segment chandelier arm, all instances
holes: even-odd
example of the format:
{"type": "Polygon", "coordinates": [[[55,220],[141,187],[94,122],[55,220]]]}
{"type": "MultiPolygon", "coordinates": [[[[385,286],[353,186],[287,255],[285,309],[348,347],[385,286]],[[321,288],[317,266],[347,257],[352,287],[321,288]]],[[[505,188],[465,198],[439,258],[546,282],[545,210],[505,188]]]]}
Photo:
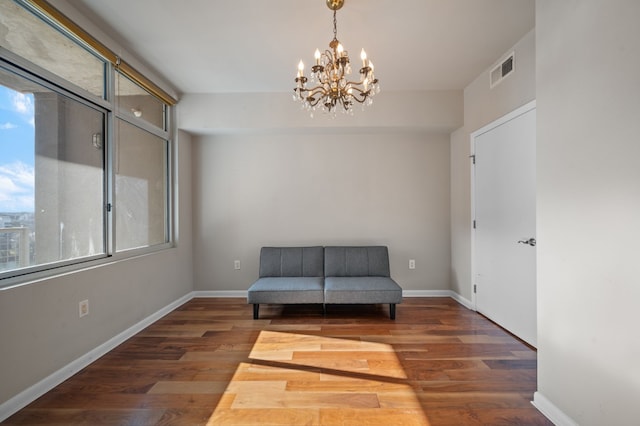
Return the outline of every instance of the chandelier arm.
{"type": "Polygon", "coordinates": [[[351,89],[359,92],[359,93],[364,95],[365,93],[368,97],[370,90],[371,92],[371,87],[370,87],[365,90],[360,87],[362,84],[363,83],[355,82],[347,82],[347,85],[350,85],[351,89]]]}
{"type": "Polygon", "coordinates": [[[320,97],[316,99],[315,99],[312,101],[307,101],[311,107],[315,107],[319,102],[322,98],[320,97]]]}
{"type": "Polygon", "coordinates": [[[357,102],[361,104],[365,102],[368,97],[369,96],[364,96],[363,98],[359,98],[355,96],[352,96],[352,99],[357,102]]]}
{"type": "MultiPolygon", "coordinates": [[[[358,86],[362,86],[363,84],[363,82],[361,81],[346,81],[346,84],[354,86],[352,87],[359,90],[360,90],[358,86]]],[[[373,82],[368,83],[371,84],[373,84],[373,82]]]]}
{"type": "Polygon", "coordinates": [[[334,63],[335,59],[334,54],[333,56],[333,51],[330,50],[326,48],[322,55],[322,57],[324,57],[326,62],[332,64],[330,63],[334,63]]]}
{"type": "Polygon", "coordinates": [[[314,96],[319,94],[322,96],[326,96],[326,93],[323,87],[321,86],[317,86],[315,87],[307,90],[309,91],[308,96],[314,96]]]}
{"type": "Polygon", "coordinates": [[[310,106],[315,106],[323,99],[327,96],[324,90],[320,90],[322,89],[317,87],[311,90],[310,90],[306,97],[305,96],[305,101],[309,103],[310,106]]]}
{"type": "Polygon", "coordinates": [[[371,96],[370,93],[370,89],[369,89],[365,91],[359,88],[360,87],[351,86],[352,91],[351,96],[351,98],[359,103],[364,103],[367,98],[371,96]],[[357,91],[357,93],[353,93],[353,91],[357,91]]]}

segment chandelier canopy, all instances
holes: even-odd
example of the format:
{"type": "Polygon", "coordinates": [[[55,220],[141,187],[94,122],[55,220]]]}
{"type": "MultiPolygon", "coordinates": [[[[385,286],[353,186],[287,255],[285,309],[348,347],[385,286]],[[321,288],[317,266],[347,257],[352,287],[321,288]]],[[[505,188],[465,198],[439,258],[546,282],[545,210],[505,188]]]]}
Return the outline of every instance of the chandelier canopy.
{"type": "Polygon", "coordinates": [[[310,111],[313,117],[313,111],[320,109],[325,112],[334,112],[338,109],[345,113],[353,114],[354,101],[366,105],[371,105],[373,101],[372,97],[380,91],[379,84],[374,74],[374,65],[367,57],[366,52],[362,49],[360,57],[363,66],[359,71],[359,81],[352,81],[348,79],[351,72],[351,63],[347,52],[337,38],[337,25],[336,12],[344,5],[344,0],[326,0],[326,4],[333,12],[333,39],[329,44],[329,48],[322,53],[316,48],[315,55],[315,64],[311,68],[311,74],[309,80],[304,74],[304,64],[302,60],[298,63],[298,73],[295,79],[294,100],[301,102],[304,109],[310,111]],[[313,87],[306,87],[308,82],[313,87]]]}

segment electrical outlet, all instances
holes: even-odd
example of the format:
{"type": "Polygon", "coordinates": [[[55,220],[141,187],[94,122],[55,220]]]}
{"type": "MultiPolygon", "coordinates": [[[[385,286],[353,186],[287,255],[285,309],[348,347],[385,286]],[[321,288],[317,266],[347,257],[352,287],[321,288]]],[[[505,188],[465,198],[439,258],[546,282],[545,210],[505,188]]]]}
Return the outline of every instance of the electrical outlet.
{"type": "Polygon", "coordinates": [[[79,302],[79,317],[81,318],[89,314],[89,302],[88,300],[84,300],[79,302]]]}
{"type": "Polygon", "coordinates": [[[414,269],[416,268],[415,261],[415,259],[410,259],[409,262],[409,269],[413,270],[414,269]]]}
{"type": "Polygon", "coordinates": [[[236,270],[240,270],[241,268],[241,264],[240,260],[235,260],[234,263],[234,269],[236,270]]]}

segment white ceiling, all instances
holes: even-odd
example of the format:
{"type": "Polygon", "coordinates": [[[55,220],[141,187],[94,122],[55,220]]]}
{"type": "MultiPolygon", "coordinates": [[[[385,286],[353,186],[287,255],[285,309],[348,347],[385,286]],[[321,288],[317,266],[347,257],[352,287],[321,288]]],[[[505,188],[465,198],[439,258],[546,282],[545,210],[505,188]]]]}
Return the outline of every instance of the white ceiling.
{"type": "MultiPolygon", "coordinates": [[[[293,89],[298,60],[310,65],[316,48],[325,49],[333,36],[332,12],[326,7],[325,0],[108,0],[75,0],[72,4],[150,67],[184,93],[286,92],[293,89]]],[[[535,0],[345,0],[345,5],[337,14],[338,38],[349,52],[352,61],[359,61],[359,53],[363,46],[376,67],[376,74],[384,91],[461,89],[498,60],[506,51],[535,26],[535,0]]]]}

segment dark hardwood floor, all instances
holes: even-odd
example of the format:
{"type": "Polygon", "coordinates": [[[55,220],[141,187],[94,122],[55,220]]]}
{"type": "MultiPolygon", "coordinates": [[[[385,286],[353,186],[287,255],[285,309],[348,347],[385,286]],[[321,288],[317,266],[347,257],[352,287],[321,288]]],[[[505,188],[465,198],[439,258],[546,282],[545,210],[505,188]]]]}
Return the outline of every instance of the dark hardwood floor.
{"type": "Polygon", "coordinates": [[[551,425],[530,403],[536,387],[536,352],[481,316],[446,298],[406,298],[398,307],[396,321],[389,320],[387,305],[331,305],[323,318],[321,306],[261,305],[260,320],[252,320],[252,307],[243,299],[199,299],[192,300],[149,327],[5,421],[1,425],[382,425],[551,425]]]}

